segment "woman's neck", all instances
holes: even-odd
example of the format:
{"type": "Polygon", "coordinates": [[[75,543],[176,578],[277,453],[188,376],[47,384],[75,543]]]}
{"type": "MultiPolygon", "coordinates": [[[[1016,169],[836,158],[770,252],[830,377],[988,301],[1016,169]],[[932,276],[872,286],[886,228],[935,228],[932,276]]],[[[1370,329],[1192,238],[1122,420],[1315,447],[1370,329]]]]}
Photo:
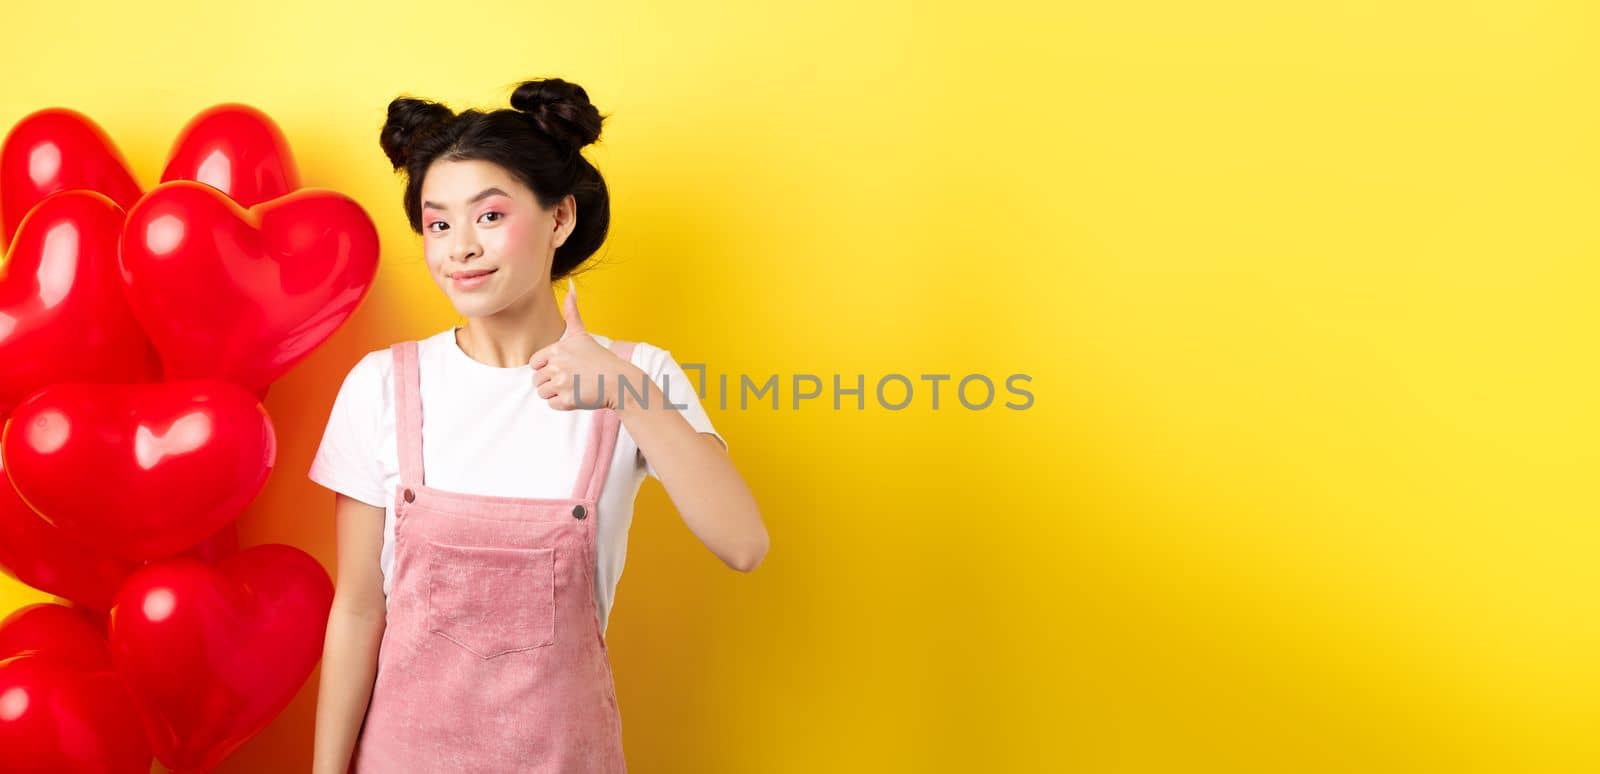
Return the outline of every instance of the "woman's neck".
{"type": "Polygon", "coordinates": [[[520,309],[508,308],[487,317],[471,318],[455,333],[459,347],[472,359],[495,367],[510,368],[525,366],[537,351],[559,340],[565,331],[566,323],[555,302],[553,291],[532,293],[533,305],[520,309]]]}

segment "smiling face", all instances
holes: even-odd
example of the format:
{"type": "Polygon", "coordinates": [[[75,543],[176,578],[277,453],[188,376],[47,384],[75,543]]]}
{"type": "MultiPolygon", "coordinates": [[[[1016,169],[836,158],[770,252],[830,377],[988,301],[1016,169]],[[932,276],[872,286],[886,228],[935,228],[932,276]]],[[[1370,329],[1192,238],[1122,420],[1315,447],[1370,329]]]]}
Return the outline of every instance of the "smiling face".
{"type": "Polygon", "coordinates": [[[481,160],[442,160],[431,164],[421,185],[423,245],[429,273],[463,317],[486,317],[510,310],[531,310],[537,292],[550,293],[550,271],[555,249],[565,241],[574,224],[575,205],[570,195],[550,210],[540,207],[532,191],[499,165],[481,160]]]}

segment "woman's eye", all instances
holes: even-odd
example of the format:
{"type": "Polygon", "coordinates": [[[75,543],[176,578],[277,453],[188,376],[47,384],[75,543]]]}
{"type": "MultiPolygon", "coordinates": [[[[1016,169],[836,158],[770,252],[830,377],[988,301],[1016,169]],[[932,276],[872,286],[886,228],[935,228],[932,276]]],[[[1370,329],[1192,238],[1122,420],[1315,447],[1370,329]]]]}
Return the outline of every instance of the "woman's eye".
{"type": "MultiPolygon", "coordinates": [[[[434,229],[433,226],[443,226],[448,228],[448,224],[443,221],[433,221],[425,225],[425,230],[436,233],[442,229],[434,229]]],[[[485,217],[492,215],[496,216],[495,220],[489,222],[496,222],[504,218],[503,214],[496,211],[489,211],[480,216],[480,220],[485,217]]]]}

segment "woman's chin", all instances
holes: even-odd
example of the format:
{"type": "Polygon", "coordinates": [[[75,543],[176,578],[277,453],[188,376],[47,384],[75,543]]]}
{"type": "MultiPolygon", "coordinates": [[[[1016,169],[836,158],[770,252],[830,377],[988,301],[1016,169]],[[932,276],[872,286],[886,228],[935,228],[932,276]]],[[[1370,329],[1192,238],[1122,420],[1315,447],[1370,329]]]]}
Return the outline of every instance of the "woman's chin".
{"type": "Polygon", "coordinates": [[[489,316],[499,309],[495,304],[488,303],[488,299],[474,297],[470,298],[452,297],[451,299],[458,315],[468,318],[479,318],[489,316]]]}

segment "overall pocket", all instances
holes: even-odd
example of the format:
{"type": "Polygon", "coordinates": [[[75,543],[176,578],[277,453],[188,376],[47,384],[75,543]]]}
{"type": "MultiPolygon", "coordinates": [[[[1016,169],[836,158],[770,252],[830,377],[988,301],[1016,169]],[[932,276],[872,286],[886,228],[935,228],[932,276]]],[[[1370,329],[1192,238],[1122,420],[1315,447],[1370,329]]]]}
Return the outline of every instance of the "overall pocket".
{"type": "Polygon", "coordinates": [[[429,541],[427,615],[429,629],[483,659],[554,644],[555,611],[554,549],[457,546],[429,541]]]}

